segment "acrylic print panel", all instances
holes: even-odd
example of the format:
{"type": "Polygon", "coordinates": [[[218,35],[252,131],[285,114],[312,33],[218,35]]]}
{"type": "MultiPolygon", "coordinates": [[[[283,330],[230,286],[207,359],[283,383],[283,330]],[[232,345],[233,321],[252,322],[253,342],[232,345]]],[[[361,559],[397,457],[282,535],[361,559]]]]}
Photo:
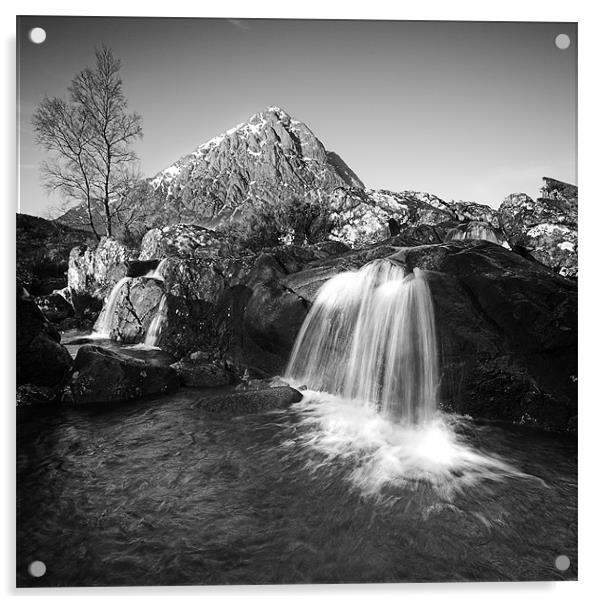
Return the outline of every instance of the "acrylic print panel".
{"type": "Polygon", "coordinates": [[[447,22],[23,17],[18,19],[19,203],[17,225],[17,584],[22,587],[144,585],[576,580],[577,576],[577,347],[576,24],[447,22]]]}

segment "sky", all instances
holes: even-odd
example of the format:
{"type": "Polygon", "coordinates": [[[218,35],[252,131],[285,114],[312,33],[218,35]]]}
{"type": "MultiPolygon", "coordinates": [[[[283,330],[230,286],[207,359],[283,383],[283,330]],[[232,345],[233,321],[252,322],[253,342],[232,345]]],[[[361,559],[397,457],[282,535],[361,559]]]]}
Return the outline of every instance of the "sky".
{"type": "Polygon", "coordinates": [[[143,175],[152,176],[212,137],[248,119],[252,115],[275,104],[308,125],[328,150],[336,151],[369,188],[426,191],[447,200],[475,201],[497,207],[509,193],[524,192],[536,198],[543,175],[577,184],[577,25],[572,23],[518,23],[359,21],[27,17],[18,20],[17,88],[19,176],[19,211],[52,218],[60,214],[60,198],[48,195],[40,181],[39,165],[46,155],[35,143],[31,122],[34,109],[45,95],[66,97],[69,84],[76,73],[94,64],[94,49],[104,43],[123,61],[122,74],[129,108],[143,115],[144,138],[135,145],[143,175]],[[48,35],[42,44],[31,43],[27,33],[34,27],[43,27],[48,35]],[[554,43],[559,32],[570,35],[570,48],[559,50],[554,43]]]}

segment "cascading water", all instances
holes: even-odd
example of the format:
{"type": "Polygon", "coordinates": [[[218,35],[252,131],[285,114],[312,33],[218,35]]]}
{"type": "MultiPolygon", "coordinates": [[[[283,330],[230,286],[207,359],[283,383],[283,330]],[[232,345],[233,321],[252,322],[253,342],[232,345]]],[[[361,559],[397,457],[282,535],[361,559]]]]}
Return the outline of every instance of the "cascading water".
{"type": "Polygon", "coordinates": [[[112,327],[113,318],[116,310],[119,297],[122,288],[127,282],[131,281],[131,277],[122,277],[115,285],[111,291],[103,308],[95,324],[94,336],[108,338],[112,327]]]}
{"type": "Polygon", "coordinates": [[[466,240],[475,239],[489,241],[501,245],[502,242],[493,229],[489,225],[482,223],[470,223],[465,229],[457,228],[450,231],[447,238],[449,240],[466,240]]]}
{"type": "Polygon", "coordinates": [[[303,399],[293,407],[299,414],[300,429],[296,441],[300,455],[308,448],[319,453],[321,458],[311,457],[306,466],[318,473],[343,462],[348,470],[348,480],[365,494],[395,501],[391,488],[416,489],[429,483],[436,494],[447,501],[456,493],[483,481],[496,481],[526,476],[501,459],[479,452],[465,443],[456,430],[463,430],[463,419],[437,412],[439,377],[437,346],[433,304],[424,273],[418,268],[407,276],[398,264],[387,259],[371,262],[359,270],[337,274],[321,287],[298,335],[285,376],[290,383],[307,385],[303,399]]]}
{"type": "Polygon", "coordinates": [[[167,298],[165,294],[162,295],[158,308],[150,324],[145,338],[144,345],[146,347],[156,347],[166,316],[167,298]]]}
{"type": "Polygon", "coordinates": [[[432,418],[437,408],[438,369],[437,346],[433,307],[427,283],[419,268],[405,277],[402,266],[388,260],[377,260],[356,271],[342,273],[332,278],[321,288],[297,338],[285,376],[293,382],[302,383],[309,388],[376,405],[381,412],[402,422],[422,423],[432,418]]]}
{"type": "Polygon", "coordinates": [[[159,263],[155,269],[148,272],[145,276],[146,278],[150,278],[162,281],[164,281],[163,270],[168,258],[163,258],[159,263]]]}

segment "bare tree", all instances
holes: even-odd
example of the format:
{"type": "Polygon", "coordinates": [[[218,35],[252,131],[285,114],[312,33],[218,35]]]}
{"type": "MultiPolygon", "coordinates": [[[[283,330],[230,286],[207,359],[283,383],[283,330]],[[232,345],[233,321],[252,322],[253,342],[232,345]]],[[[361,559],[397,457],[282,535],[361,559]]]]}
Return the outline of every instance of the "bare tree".
{"type": "Polygon", "coordinates": [[[134,173],[130,167],[138,159],[131,147],[134,141],[142,136],[142,118],[136,113],[128,113],[121,75],[121,61],[115,57],[109,48],[103,46],[95,51],[96,61],[94,69],[86,68],[75,76],[69,88],[69,102],[56,98],[45,98],[34,113],[33,123],[38,143],[51,153],[51,159],[42,166],[42,175],[48,188],[61,191],[66,197],[85,202],[91,228],[98,237],[95,223],[100,212],[107,236],[112,236],[114,231],[113,222],[121,208],[121,201],[127,197],[122,193],[129,188],[134,173]]]}
{"type": "Polygon", "coordinates": [[[34,113],[33,122],[37,143],[51,153],[50,159],[42,163],[41,170],[43,180],[47,189],[60,192],[69,200],[85,201],[90,226],[96,237],[100,238],[94,222],[94,189],[98,180],[94,162],[90,152],[92,134],[87,114],[79,108],[61,99],[45,97],[34,113]]]}

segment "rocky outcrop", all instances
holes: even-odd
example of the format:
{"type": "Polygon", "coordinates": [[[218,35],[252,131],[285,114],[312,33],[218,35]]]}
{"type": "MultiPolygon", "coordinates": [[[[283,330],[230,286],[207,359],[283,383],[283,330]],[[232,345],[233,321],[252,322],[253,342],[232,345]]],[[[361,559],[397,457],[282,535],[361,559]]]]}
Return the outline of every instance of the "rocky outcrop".
{"type": "Polygon", "coordinates": [[[139,260],[144,261],[152,259],[159,259],[174,256],[187,259],[198,258],[215,258],[228,244],[212,230],[193,224],[176,224],[161,228],[151,229],[143,238],[140,251],[139,260]]]}
{"type": "Polygon", "coordinates": [[[68,320],[73,318],[75,314],[73,306],[70,300],[70,292],[68,288],[64,288],[45,296],[40,296],[35,298],[35,302],[47,319],[52,323],[60,325],[65,325],[68,320]]]}
{"type": "Polygon", "coordinates": [[[270,388],[249,390],[217,395],[212,397],[202,398],[196,403],[199,408],[212,413],[234,415],[261,412],[285,408],[301,400],[303,395],[295,389],[288,386],[279,386],[270,388]]]}
{"type": "Polygon", "coordinates": [[[570,281],[497,245],[485,242],[465,241],[410,247],[395,247],[395,238],[371,249],[345,255],[310,267],[300,272],[255,286],[244,311],[241,359],[260,376],[282,372],[300,326],[320,286],[335,273],[361,266],[375,257],[391,257],[411,271],[415,266],[427,271],[437,314],[443,379],[441,394],[447,408],[473,415],[533,424],[555,429],[565,429],[577,411],[576,402],[577,343],[576,339],[577,301],[576,286],[570,281]]]}
{"type": "Polygon", "coordinates": [[[234,382],[234,377],[232,373],[217,363],[194,361],[196,360],[185,359],[171,365],[178,375],[182,384],[185,386],[197,388],[213,388],[230,384],[234,382]]]}
{"type": "Polygon", "coordinates": [[[68,376],[72,365],[72,359],[66,348],[60,344],[60,334],[47,320],[31,298],[22,287],[17,289],[17,317],[16,344],[17,386],[26,385],[32,385],[51,388],[60,387],[68,376]]]}
{"type": "Polygon", "coordinates": [[[367,190],[356,188],[338,188],[331,197],[330,204],[332,213],[331,217],[335,224],[332,234],[335,238],[354,248],[359,248],[390,237],[389,221],[393,219],[400,228],[427,225],[432,226],[445,221],[453,220],[454,216],[445,203],[434,195],[410,191],[396,193],[382,190],[367,190]]]}
{"type": "Polygon", "coordinates": [[[542,196],[535,201],[523,193],[509,195],[499,207],[499,222],[508,240],[512,247],[530,254],[533,258],[564,276],[575,278],[578,274],[578,218],[577,214],[578,204],[577,187],[549,178],[544,178],[544,185],[541,190],[542,196]]]}
{"type": "Polygon", "coordinates": [[[75,246],[85,244],[94,244],[94,238],[89,233],[49,221],[42,218],[23,214],[16,214],[16,244],[17,284],[26,288],[29,293],[35,296],[43,296],[51,294],[55,290],[62,289],[68,284],[66,275],[70,251],[75,246]]]}
{"type": "Polygon", "coordinates": [[[101,300],[105,298],[117,282],[127,274],[128,269],[127,262],[138,257],[138,251],[130,249],[111,238],[103,237],[96,247],[80,246],[73,248],[69,256],[68,275],[68,286],[72,293],[76,295],[85,294],[101,300]]]}
{"type": "MultiPolygon", "coordinates": [[[[135,343],[143,340],[158,309],[163,295],[163,289],[159,281],[147,278],[133,278],[124,282],[116,293],[116,311],[113,315],[106,333],[112,339],[125,343],[135,343]]],[[[104,319],[102,312],[96,325],[97,331],[105,331],[104,327],[99,324],[104,319]]]]}
{"type": "Polygon", "coordinates": [[[179,381],[176,372],[166,363],[145,360],[94,345],[84,345],[78,350],[73,367],[73,374],[70,385],[74,403],[78,405],[100,403],[118,403],[158,394],[172,392],[178,389],[179,381]]]}

